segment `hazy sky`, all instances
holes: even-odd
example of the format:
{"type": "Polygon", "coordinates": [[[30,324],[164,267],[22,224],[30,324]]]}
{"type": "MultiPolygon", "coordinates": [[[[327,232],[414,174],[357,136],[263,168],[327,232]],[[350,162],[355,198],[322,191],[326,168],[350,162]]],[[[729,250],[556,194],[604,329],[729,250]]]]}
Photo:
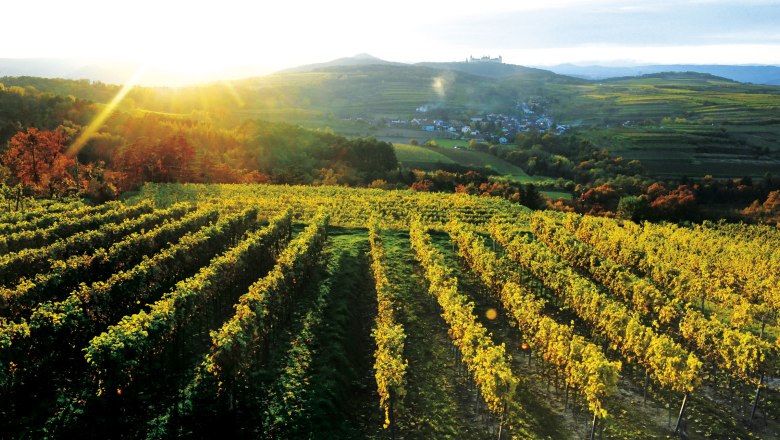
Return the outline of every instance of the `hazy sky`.
{"type": "Polygon", "coordinates": [[[503,55],[505,62],[524,65],[549,65],[567,62],[582,63],[605,63],[780,64],[780,1],[742,0],[659,1],[587,0],[540,0],[426,1],[422,0],[368,1],[331,1],[145,0],[28,0],[3,2],[3,23],[0,27],[0,58],[35,57],[85,57],[143,61],[153,66],[176,70],[205,72],[246,65],[262,65],[270,70],[333,59],[365,52],[384,59],[405,62],[462,60],[469,56],[503,55]]]}

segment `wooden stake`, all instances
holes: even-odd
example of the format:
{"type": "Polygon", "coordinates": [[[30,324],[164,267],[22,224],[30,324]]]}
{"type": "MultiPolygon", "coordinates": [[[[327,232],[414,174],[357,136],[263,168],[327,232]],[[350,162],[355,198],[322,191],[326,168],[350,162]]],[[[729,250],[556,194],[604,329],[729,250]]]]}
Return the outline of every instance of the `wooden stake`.
{"type": "Polygon", "coordinates": [[[764,376],[764,373],[762,372],[759,383],[756,390],[754,401],[752,407],[750,419],[752,420],[754,418],[758,403],[763,380],[764,376]]]}
{"type": "Polygon", "coordinates": [[[687,406],[688,392],[685,392],[680,411],[675,428],[674,433],[676,435],[677,435],[679,430],[682,418],[683,418],[686,407],[687,406]]]}

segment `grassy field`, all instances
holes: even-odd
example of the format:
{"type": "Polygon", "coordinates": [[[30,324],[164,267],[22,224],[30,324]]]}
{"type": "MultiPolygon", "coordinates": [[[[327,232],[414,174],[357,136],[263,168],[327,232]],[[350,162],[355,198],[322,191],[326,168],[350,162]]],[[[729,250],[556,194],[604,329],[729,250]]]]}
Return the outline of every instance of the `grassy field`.
{"type": "Polygon", "coordinates": [[[562,198],[565,200],[571,200],[573,197],[572,193],[568,192],[558,191],[553,191],[543,190],[539,191],[548,198],[554,201],[562,198]]]}
{"type": "Polygon", "coordinates": [[[403,165],[410,168],[419,168],[424,170],[435,169],[437,164],[451,164],[456,162],[440,152],[436,149],[408,144],[393,143],[398,161],[403,165]]]}
{"type": "Polygon", "coordinates": [[[523,183],[534,182],[542,179],[530,176],[522,169],[502,159],[487,153],[464,149],[456,149],[452,147],[459,146],[467,148],[468,143],[462,140],[440,139],[434,139],[438,147],[422,146],[415,146],[407,144],[394,144],[399,162],[410,167],[419,167],[425,170],[434,170],[437,163],[455,163],[464,167],[493,169],[501,175],[523,183]]]}

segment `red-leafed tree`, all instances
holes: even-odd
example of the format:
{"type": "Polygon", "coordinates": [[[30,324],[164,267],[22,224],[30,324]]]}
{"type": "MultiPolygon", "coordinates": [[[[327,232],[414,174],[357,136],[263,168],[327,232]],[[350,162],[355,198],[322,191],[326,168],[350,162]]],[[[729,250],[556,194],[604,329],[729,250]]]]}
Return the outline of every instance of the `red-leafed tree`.
{"type": "Polygon", "coordinates": [[[620,194],[611,184],[602,184],[602,185],[589,189],[578,198],[578,202],[581,207],[582,211],[592,215],[602,215],[615,212],[620,198],[620,194]]]}
{"type": "Polygon", "coordinates": [[[187,182],[195,180],[191,167],[195,154],[195,150],[186,138],[180,134],[175,134],[158,141],[152,141],[146,138],[141,138],[124,148],[114,160],[121,171],[125,173],[127,190],[144,182],[187,182]]]}
{"type": "Polygon", "coordinates": [[[763,204],[758,200],[755,200],[752,205],[742,210],[742,214],[755,221],[760,221],[771,224],[780,224],[780,189],[769,193],[766,200],[763,204]]]}
{"type": "Polygon", "coordinates": [[[59,131],[39,130],[35,128],[28,128],[25,132],[20,131],[10,139],[8,149],[3,158],[3,162],[10,170],[13,178],[39,196],[50,196],[56,194],[61,194],[75,187],[75,181],[71,173],[75,164],[74,160],[63,154],[63,147],[69,138],[59,131]]]}
{"type": "Polygon", "coordinates": [[[693,190],[686,185],[680,185],[675,189],[664,193],[660,191],[654,197],[651,195],[650,209],[654,211],[656,216],[665,219],[680,219],[693,217],[695,208],[697,203],[696,196],[693,190]]]}

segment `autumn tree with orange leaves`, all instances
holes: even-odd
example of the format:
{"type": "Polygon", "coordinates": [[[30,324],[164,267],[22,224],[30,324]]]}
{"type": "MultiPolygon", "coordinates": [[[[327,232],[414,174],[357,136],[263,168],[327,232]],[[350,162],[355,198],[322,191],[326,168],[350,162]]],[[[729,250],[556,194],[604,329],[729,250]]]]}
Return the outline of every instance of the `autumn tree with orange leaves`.
{"type": "Polygon", "coordinates": [[[181,134],[173,134],[162,139],[156,140],[141,138],[123,148],[115,159],[119,169],[125,174],[125,189],[131,189],[140,185],[145,182],[189,182],[193,180],[193,173],[191,167],[192,162],[195,156],[195,150],[186,137],[181,134]]]}
{"type": "Polygon", "coordinates": [[[12,179],[37,196],[46,196],[61,195],[75,188],[75,182],[72,173],[76,162],[63,153],[63,148],[68,139],[66,135],[59,131],[41,130],[34,128],[28,128],[25,132],[20,131],[10,139],[6,153],[2,157],[2,162],[10,170],[12,179]]]}

